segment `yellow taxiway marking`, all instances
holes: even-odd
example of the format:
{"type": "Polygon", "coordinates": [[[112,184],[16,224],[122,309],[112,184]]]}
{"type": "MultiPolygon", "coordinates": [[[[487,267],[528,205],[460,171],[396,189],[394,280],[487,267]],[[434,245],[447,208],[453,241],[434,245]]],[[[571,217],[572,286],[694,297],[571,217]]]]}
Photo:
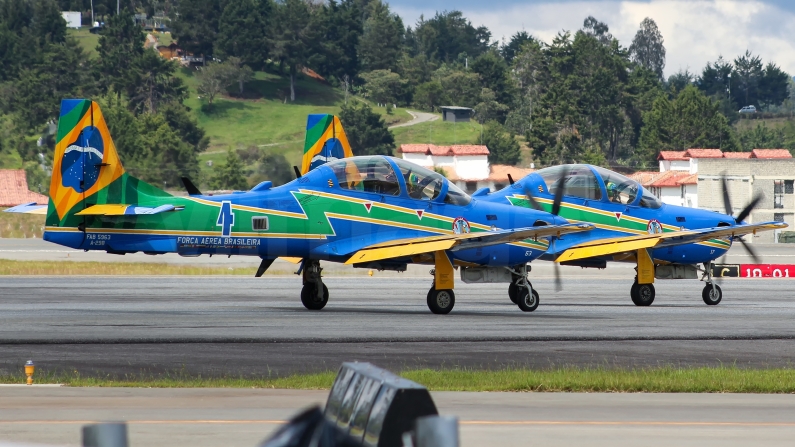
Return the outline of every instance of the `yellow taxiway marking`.
{"type": "MultiPolygon", "coordinates": [[[[513,421],[495,421],[463,420],[458,423],[464,425],[524,426],[538,426],[577,425],[600,426],[692,426],[696,427],[703,426],[744,427],[795,427],[795,422],[698,422],[676,421],[551,421],[535,420],[513,421]]],[[[233,425],[256,424],[282,424],[288,422],[284,420],[162,420],[158,421],[152,420],[127,420],[127,424],[159,425],[168,424],[224,424],[233,425]]],[[[92,420],[19,420],[17,421],[0,421],[0,425],[64,424],[90,424],[100,422],[92,420]]]]}

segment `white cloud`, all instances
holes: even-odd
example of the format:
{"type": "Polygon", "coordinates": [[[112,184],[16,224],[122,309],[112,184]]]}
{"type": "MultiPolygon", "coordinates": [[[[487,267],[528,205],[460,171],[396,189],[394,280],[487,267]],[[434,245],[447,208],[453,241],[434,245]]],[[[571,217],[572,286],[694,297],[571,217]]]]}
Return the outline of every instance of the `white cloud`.
{"type": "MultiPolygon", "coordinates": [[[[482,9],[463,9],[464,14],[475,25],[486,25],[492,32],[495,39],[508,38],[515,32],[523,29],[548,43],[561,30],[575,31],[580,28],[585,17],[591,15],[608,24],[611,32],[623,45],[628,47],[641,21],[648,16],[656,21],[663,35],[667,52],[665,74],[669,75],[687,67],[691,72],[700,73],[706,62],[713,61],[720,55],[730,60],[749,49],[765,61],[773,61],[795,76],[795,14],[759,0],[716,0],[704,1],[652,0],[648,2],[634,1],[594,1],[500,5],[482,9]]],[[[408,24],[414,24],[421,13],[431,17],[436,11],[394,7],[408,24]]]]}

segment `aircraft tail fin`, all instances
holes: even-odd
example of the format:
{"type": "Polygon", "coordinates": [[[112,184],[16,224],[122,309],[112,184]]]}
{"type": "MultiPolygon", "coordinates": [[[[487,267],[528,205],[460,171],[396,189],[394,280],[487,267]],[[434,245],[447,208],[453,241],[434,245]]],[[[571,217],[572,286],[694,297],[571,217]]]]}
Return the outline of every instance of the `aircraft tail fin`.
{"type": "Polygon", "coordinates": [[[100,107],[96,102],[85,99],[64,99],[61,103],[55,149],[47,215],[47,225],[71,225],[75,223],[66,220],[89,207],[94,205],[136,203],[144,196],[169,196],[166,192],[128,175],[123,167],[100,107]]]}
{"type": "Polygon", "coordinates": [[[334,160],[354,156],[342,125],[338,117],[330,114],[308,114],[304,149],[300,174],[305,174],[312,169],[318,166],[334,160]]]}

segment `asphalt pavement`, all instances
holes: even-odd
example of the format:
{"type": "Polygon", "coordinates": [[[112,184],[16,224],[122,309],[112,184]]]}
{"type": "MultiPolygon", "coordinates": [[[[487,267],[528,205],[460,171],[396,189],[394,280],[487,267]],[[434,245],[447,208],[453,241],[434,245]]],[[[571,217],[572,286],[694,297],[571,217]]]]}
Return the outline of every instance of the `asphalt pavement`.
{"type": "MultiPolygon", "coordinates": [[[[433,392],[432,396],[441,414],[459,417],[460,440],[463,447],[486,446],[569,445],[608,446],[706,446],[727,447],[752,445],[790,446],[795,435],[795,395],[686,394],[506,393],[433,392]]],[[[314,405],[323,405],[327,397],[327,391],[238,389],[42,388],[24,387],[0,387],[0,441],[79,445],[81,425],[98,421],[123,420],[128,422],[130,447],[166,445],[201,447],[230,446],[255,446],[269,435],[284,421],[301,409],[314,405]]]]}

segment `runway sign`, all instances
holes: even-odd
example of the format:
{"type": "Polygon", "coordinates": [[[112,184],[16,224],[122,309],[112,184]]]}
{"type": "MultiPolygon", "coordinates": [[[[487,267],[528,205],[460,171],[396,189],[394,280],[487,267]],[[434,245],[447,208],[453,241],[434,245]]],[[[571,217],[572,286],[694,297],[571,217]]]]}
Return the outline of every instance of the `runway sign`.
{"type": "Polygon", "coordinates": [[[368,363],[357,363],[345,362],[341,367],[330,392],[325,411],[326,417],[356,440],[369,447],[402,447],[402,434],[413,429],[414,423],[418,417],[439,414],[429,392],[425,387],[368,363]]]}
{"type": "Polygon", "coordinates": [[[716,264],[712,266],[712,277],[740,277],[740,265],[716,264]]]}
{"type": "Polygon", "coordinates": [[[751,278],[791,278],[795,277],[795,265],[789,264],[742,264],[740,267],[740,277],[751,278]]]}

